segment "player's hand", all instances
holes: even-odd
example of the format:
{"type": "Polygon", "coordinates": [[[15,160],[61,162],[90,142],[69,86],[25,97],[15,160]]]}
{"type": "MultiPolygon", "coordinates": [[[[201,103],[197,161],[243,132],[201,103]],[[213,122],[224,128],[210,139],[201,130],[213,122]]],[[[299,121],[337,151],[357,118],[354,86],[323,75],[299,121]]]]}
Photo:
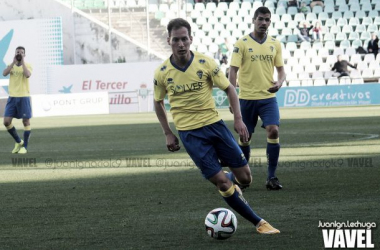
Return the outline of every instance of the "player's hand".
{"type": "Polygon", "coordinates": [[[13,64],[17,64],[18,62],[17,58],[16,60],[16,54],[14,57],[13,64]]]}
{"type": "Polygon", "coordinates": [[[282,86],[282,84],[281,84],[276,81],[272,81],[272,84],[274,84],[273,87],[269,88],[267,91],[271,93],[276,93],[282,86]]]}
{"type": "Polygon", "coordinates": [[[169,151],[174,152],[179,150],[180,148],[179,141],[177,137],[173,134],[170,134],[166,135],[166,144],[169,151]]]}
{"type": "Polygon", "coordinates": [[[244,142],[248,142],[249,138],[249,133],[247,128],[243,121],[240,118],[239,120],[235,120],[234,124],[234,128],[237,133],[238,133],[241,141],[244,142]]]}

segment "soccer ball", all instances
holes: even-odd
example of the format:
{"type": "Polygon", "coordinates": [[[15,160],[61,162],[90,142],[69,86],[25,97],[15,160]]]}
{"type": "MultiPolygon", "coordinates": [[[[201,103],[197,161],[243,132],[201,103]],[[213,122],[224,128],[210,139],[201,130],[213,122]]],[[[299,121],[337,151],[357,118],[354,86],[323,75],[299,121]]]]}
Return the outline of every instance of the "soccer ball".
{"type": "Polygon", "coordinates": [[[216,208],[208,213],[205,220],[206,231],[209,236],[215,239],[217,239],[221,240],[226,239],[230,237],[236,232],[237,228],[237,221],[236,217],[234,213],[228,209],[224,208],[216,208]]]}

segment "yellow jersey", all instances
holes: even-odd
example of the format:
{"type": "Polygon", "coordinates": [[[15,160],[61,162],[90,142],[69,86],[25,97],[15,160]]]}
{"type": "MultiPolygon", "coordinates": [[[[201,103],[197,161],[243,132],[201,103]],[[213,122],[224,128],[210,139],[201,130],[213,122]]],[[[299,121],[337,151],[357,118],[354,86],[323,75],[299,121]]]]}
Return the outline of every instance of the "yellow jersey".
{"type": "Polygon", "coordinates": [[[238,75],[239,93],[239,98],[249,100],[257,100],[270,98],[275,96],[275,93],[271,93],[266,90],[273,86],[273,79],[274,67],[279,67],[283,65],[281,46],[280,42],[271,36],[267,36],[263,43],[256,41],[250,34],[241,38],[235,43],[232,55],[231,66],[239,67],[238,75]]]}
{"type": "Polygon", "coordinates": [[[177,130],[193,130],[217,122],[221,119],[216,109],[215,102],[212,96],[213,84],[223,90],[227,89],[230,83],[219,67],[213,59],[200,53],[191,51],[192,57],[188,64],[185,68],[180,68],[172,62],[170,57],[165,61],[156,69],[154,77],[154,97],[156,101],[162,101],[167,94],[171,107],[170,111],[172,115],[177,130]]]}
{"type": "MultiPolygon", "coordinates": [[[[14,65],[10,72],[9,89],[9,96],[12,97],[25,97],[30,96],[29,79],[24,76],[23,71],[23,67],[21,66],[14,65]]],[[[32,66],[26,62],[26,66],[29,71],[32,72],[32,66]]]]}

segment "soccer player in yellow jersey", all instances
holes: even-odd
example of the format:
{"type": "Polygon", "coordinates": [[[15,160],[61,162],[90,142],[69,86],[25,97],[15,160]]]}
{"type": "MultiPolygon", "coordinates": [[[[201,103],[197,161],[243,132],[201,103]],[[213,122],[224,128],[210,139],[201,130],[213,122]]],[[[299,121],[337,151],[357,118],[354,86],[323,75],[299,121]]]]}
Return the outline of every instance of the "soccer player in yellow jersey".
{"type": "Polygon", "coordinates": [[[263,122],[262,127],[266,129],[267,135],[267,144],[268,174],[266,184],[267,190],[278,190],[283,188],[275,174],[278,163],[280,149],[279,138],[279,130],[280,118],[278,105],[276,99],[275,94],[281,87],[285,79],[285,73],[284,69],[280,42],[266,34],[271,21],[271,13],[269,9],[265,7],[259,7],[255,12],[253,17],[254,31],[248,35],[244,36],[235,43],[232,55],[229,77],[230,82],[236,87],[238,78],[239,90],[239,100],[244,123],[246,124],[249,132],[249,138],[248,142],[238,141],[246,159],[250,158],[250,149],[251,137],[254,132],[259,116],[263,122]],[[278,80],[274,81],[273,76],[275,66],[278,73],[278,80]]]}
{"type": "Polygon", "coordinates": [[[168,95],[174,122],[184,147],[201,172],[203,176],[216,186],[223,198],[233,209],[255,225],[258,232],[264,234],[274,234],[280,232],[254,212],[243,197],[239,188],[230,181],[228,174],[233,174],[240,185],[249,185],[251,181],[251,174],[247,161],[233,136],[219,116],[212,95],[213,84],[226,92],[234,112],[234,127],[243,142],[248,141],[248,130],[243,122],[235,89],[221,71],[213,59],[197,52],[189,50],[192,40],[190,24],[185,19],[178,18],[170,21],[168,25],[168,42],[172,50],[172,55],[157,68],[154,77],[154,104],[156,113],[166,138],[166,145],[169,151],[173,152],[180,149],[179,140],[174,134],[169,125],[164,105],[164,97],[168,95]],[[232,172],[227,174],[222,171],[220,160],[227,163],[232,172]]]}
{"type": "Polygon", "coordinates": [[[3,72],[3,76],[6,76],[10,74],[9,87],[9,97],[5,109],[4,119],[3,123],[7,130],[14,139],[16,143],[12,153],[26,154],[29,139],[31,131],[30,126],[30,119],[32,116],[30,101],[29,78],[32,72],[32,68],[30,64],[26,63],[24,59],[25,55],[25,48],[20,46],[16,48],[14,60],[3,72]],[[15,128],[12,123],[13,118],[22,119],[24,127],[24,140],[20,139],[15,128]]]}

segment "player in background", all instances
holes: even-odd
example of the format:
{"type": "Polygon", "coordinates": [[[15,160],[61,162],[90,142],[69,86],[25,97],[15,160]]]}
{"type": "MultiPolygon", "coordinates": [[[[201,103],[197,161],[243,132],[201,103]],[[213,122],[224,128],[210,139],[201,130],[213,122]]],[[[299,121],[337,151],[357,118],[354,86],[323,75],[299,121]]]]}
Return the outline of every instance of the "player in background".
{"type": "Polygon", "coordinates": [[[266,184],[267,189],[272,190],[278,190],[283,188],[276,176],[276,170],[280,153],[279,132],[280,117],[279,110],[275,94],[281,87],[286,77],[284,69],[280,42],[266,34],[271,21],[271,13],[269,9],[265,7],[259,7],[255,12],[253,17],[254,31],[248,35],[241,38],[235,43],[232,55],[229,77],[230,82],[236,87],[237,83],[237,78],[240,89],[239,96],[240,105],[244,123],[246,124],[249,132],[249,139],[247,143],[239,140],[239,144],[247,160],[249,160],[251,151],[250,147],[252,134],[254,132],[259,116],[263,122],[262,127],[266,129],[267,135],[267,147],[266,151],[268,162],[268,174],[266,184]],[[273,76],[275,66],[278,73],[278,80],[274,81],[273,76]]]}
{"type": "Polygon", "coordinates": [[[16,143],[12,153],[26,154],[30,135],[31,134],[30,119],[32,116],[30,100],[29,78],[30,78],[32,70],[32,66],[25,62],[25,48],[20,46],[16,48],[14,60],[3,72],[3,76],[6,76],[10,74],[9,87],[9,97],[6,104],[3,123],[10,135],[12,136],[16,143]],[[20,139],[15,128],[12,123],[13,118],[22,119],[24,127],[24,140],[20,139]]]}
{"type": "Polygon", "coordinates": [[[254,212],[244,198],[238,186],[234,185],[223,171],[219,159],[227,163],[241,185],[249,185],[251,181],[250,169],[244,156],[233,136],[219,116],[212,95],[213,83],[226,92],[234,112],[234,127],[243,142],[248,141],[248,131],[242,119],[237,96],[235,89],[221,71],[213,59],[190,49],[192,43],[191,26],[186,20],[179,18],[170,21],[167,27],[168,31],[168,36],[167,40],[172,50],[172,55],[156,69],[154,79],[154,105],[157,116],[166,137],[166,144],[169,151],[173,152],[180,149],[178,138],[174,134],[169,125],[164,105],[164,99],[167,93],[171,108],[172,116],[182,142],[186,150],[194,162],[201,171],[202,175],[216,186],[225,201],[237,212],[255,225],[258,232],[264,234],[274,234],[280,232],[254,212]]]}

